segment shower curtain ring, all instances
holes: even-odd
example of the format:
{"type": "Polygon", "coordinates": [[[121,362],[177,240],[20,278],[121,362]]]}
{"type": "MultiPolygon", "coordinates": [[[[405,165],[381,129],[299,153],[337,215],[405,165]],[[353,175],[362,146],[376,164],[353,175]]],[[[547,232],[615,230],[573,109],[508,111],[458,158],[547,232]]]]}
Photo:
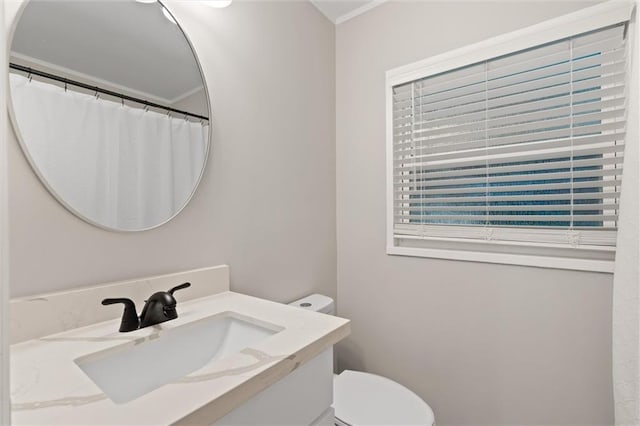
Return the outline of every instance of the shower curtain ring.
{"type": "Polygon", "coordinates": [[[28,80],[30,84],[32,80],[32,74],[30,71],[28,74],[28,80]]]}

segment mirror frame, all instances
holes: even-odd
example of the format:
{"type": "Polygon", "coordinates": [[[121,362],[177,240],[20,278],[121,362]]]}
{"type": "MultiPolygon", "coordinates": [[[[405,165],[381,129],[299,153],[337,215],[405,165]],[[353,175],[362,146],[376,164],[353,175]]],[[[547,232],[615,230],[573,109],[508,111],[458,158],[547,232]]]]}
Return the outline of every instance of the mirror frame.
{"type": "Polygon", "coordinates": [[[168,223],[181,213],[191,201],[195,195],[201,183],[207,167],[213,143],[212,109],[208,86],[201,62],[191,40],[170,8],[162,0],[156,0],[159,5],[165,8],[175,21],[178,28],[184,37],[194,58],[202,80],[209,120],[208,141],[202,168],[194,187],[183,205],[179,208],[167,219],[162,222],[148,227],[136,229],[121,229],[110,227],[95,221],[79,212],[62,198],[42,175],[28,151],[28,147],[21,132],[14,112],[12,94],[9,81],[10,73],[8,69],[11,52],[11,48],[17,27],[26,7],[33,0],[21,0],[22,2],[11,24],[7,41],[7,58],[6,65],[7,69],[5,82],[7,105],[12,129],[23,154],[32,170],[40,182],[60,205],[81,220],[102,230],[127,234],[148,231],[158,228],[168,223]]]}

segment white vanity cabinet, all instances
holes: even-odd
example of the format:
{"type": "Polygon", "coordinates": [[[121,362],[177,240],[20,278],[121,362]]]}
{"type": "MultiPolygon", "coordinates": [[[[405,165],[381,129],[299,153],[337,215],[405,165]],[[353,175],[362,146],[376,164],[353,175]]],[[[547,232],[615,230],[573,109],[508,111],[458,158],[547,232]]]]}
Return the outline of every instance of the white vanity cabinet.
{"type": "Polygon", "coordinates": [[[311,360],[297,368],[288,375],[257,394],[217,421],[212,424],[218,426],[261,426],[265,425],[292,426],[308,425],[317,426],[328,426],[333,425],[333,410],[331,406],[333,398],[333,348],[328,348],[311,360]]]}

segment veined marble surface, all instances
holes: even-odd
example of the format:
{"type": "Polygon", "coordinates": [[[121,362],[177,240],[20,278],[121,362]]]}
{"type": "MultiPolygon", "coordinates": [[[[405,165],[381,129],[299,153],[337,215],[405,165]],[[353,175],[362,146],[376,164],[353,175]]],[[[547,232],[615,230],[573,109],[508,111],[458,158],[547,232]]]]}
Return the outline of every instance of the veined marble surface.
{"type": "Polygon", "coordinates": [[[112,320],[12,345],[11,350],[11,379],[12,421],[13,425],[55,424],[74,425],[211,424],[259,392],[268,387],[349,334],[350,329],[349,320],[305,310],[232,292],[223,292],[218,294],[178,304],[179,318],[129,333],[118,333],[120,319],[112,320]],[[139,342],[160,337],[164,331],[224,312],[231,312],[284,329],[236,353],[223,358],[129,402],[121,404],[113,403],[75,363],[76,359],[130,342],[139,342]]]}

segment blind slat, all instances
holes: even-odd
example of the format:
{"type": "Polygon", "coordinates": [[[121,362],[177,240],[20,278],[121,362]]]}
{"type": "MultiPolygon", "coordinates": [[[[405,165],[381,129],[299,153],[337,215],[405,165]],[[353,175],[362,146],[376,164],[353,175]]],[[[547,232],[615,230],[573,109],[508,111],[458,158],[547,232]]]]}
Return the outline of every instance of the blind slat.
{"type": "MultiPolygon", "coordinates": [[[[538,172],[534,174],[530,173],[516,175],[498,176],[485,176],[469,178],[440,179],[436,180],[431,179],[427,180],[415,180],[415,176],[408,179],[405,175],[404,179],[398,179],[393,185],[398,188],[404,187],[429,185],[438,186],[454,186],[484,183],[502,183],[543,180],[574,179],[596,178],[601,177],[622,175],[621,169],[597,169],[591,170],[554,172],[538,172]]],[[[420,176],[419,179],[429,178],[429,176],[420,176]]]]}
{"type": "Polygon", "coordinates": [[[584,159],[565,160],[550,162],[530,163],[514,165],[496,165],[487,169],[483,166],[481,169],[477,168],[469,169],[440,170],[436,171],[413,167],[406,167],[410,170],[402,170],[399,168],[394,175],[394,179],[405,178],[410,175],[406,173],[413,173],[419,178],[427,177],[430,178],[448,178],[492,174],[511,173],[515,174],[524,173],[533,173],[542,170],[555,170],[564,169],[572,167],[579,168],[596,166],[597,167],[613,166],[622,169],[621,165],[623,160],[622,156],[614,157],[603,157],[584,159]]]}
{"type": "Polygon", "coordinates": [[[482,225],[482,226],[459,225],[395,224],[394,229],[397,238],[407,239],[414,238],[454,238],[471,241],[476,240],[510,241],[521,243],[535,243],[565,246],[569,245],[574,246],[578,241],[581,246],[596,246],[599,250],[606,246],[614,246],[616,239],[616,229],[604,226],[597,230],[576,226],[571,233],[562,227],[558,229],[548,226],[538,226],[534,228],[529,226],[506,226],[499,227],[482,225]]]}
{"type": "MultiPolygon", "coordinates": [[[[475,212],[482,213],[488,210],[493,212],[524,211],[573,211],[590,211],[599,210],[603,211],[616,210],[619,208],[618,204],[610,203],[594,203],[592,204],[581,204],[575,205],[567,204],[541,205],[532,204],[528,205],[517,204],[505,205],[492,205],[488,208],[481,206],[457,205],[452,206],[448,205],[442,206],[429,206],[428,212],[475,212]]],[[[425,211],[419,206],[413,206],[409,207],[395,207],[394,211],[406,214],[408,213],[421,214],[425,211]]]]}
{"type": "Polygon", "coordinates": [[[512,127],[508,130],[504,129],[493,130],[486,132],[478,131],[467,133],[433,137],[425,137],[421,134],[405,135],[398,137],[394,136],[395,144],[398,147],[406,146],[419,143],[423,145],[433,146],[463,142],[478,141],[484,141],[490,136],[491,145],[500,144],[515,143],[523,141],[530,141],[593,134],[626,127],[624,119],[616,119],[624,116],[627,110],[612,110],[593,115],[573,116],[572,120],[560,119],[553,121],[553,125],[560,128],[554,129],[550,123],[534,122],[530,131],[526,133],[526,127],[512,127]],[[502,135],[501,132],[515,133],[520,130],[520,134],[510,135],[511,134],[502,135]],[[604,121],[605,117],[612,120],[604,121]]]}
{"type": "Polygon", "coordinates": [[[482,214],[476,215],[469,214],[449,215],[444,215],[431,214],[427,215],[416,215],[410,216],[396,215],[395,219],[417,222],[424,221],[424,222],[447,221],[483,221],[487,222],[492,221],[521,222],[566,222],[570,221],[581,222],[592,222],[615,221],[618,215],[591,215],[587,214],[579,215],[572,215],[568,214],[564,215],[530,214],[524,215],[501,215],[497,214],[489,215],[482,214]]]}
{"type": "MultiPolygon", "coordinates": [[[[607,180],[580,182],[558,183],[543,183],[536,181],[532,181],[528,184],[524,185],[509,185],[485,187],[458,188],[438,189],[424,189],[418,190],[414,189],[397,191],[403,195],[416,195],[437,196],[442,195],[446,196],[454,194],[475,194],[487,192],[495,193],[510,192],[520,192],[518,193],[558,190],[585,189],[590,189],[596,191],[606,187],[615,187],[620,185],[620,180],[607,180]]],[[[521,197],[526,198],[526,194],[521,197]]]]}
{"type": "Polygon", "coordinates": [[[453,159],[438,161],[425,161],[422,157],[417,156],[413,159],[404,159],[396,160],[396,164],[406,166],[409,170],[413,167],[420,167],[422,170],[467,167],[476,167],[486,165],[491,166],[497,164],[531,161],[554,160],[567,157],[603,155],[607,154],[622,153],[624,150],[624,144],[620,143],[601,147],[592,148],[587,145],[587,148],[581,147],[573,147],[573,149],[560,149],[549,152],[540,151],[536,152],[524,152],[513,155],[505,154],[497,156],[487,157],[477,157],[473,159],[453,159]]]}
{"type": "MultiPolygon", "coordinates": [[[[541,151],[560,148],[572,148],[578,150],[590,145],[600,145],[604,142],[618,141],[619,139],[610,138],[609,135],[598,135],[598,136],[547,141],[538,141],[527,143],[509,144],[482,148],[477,146],[472,149],[459,150],[455,146],[448,152],[444,152],[437,150],[432,154],[420,154],[414,158],[418,158],[422,161],[440,161],[451,160],[458,161],[462,159],[483,156],[494,156],[502,154],[541,151]]],[[[397,158],[403,158],[406,154],[406,150],[398,152],[397,158]]]]}
{"type": "Polygon", "coordinates": [[[567,193],[559,194],[549,194],[533,195],[527,196],[525,200],[521,195],[499,195],[459,197],[425,198],[397,199],[394,202],[394,206],[401,207],[409,203],[413,204],[415,203],[427,205],[440,204],[444,203],[479,202],[493,203],[498,202],[534,202],[543,201],[548,202],[555,201],[578,200],[582,202],[584,200],[617,199],[619,196],[619,191],[611,191],[611,192],[577,193],[572,195],[567,193]]]}

